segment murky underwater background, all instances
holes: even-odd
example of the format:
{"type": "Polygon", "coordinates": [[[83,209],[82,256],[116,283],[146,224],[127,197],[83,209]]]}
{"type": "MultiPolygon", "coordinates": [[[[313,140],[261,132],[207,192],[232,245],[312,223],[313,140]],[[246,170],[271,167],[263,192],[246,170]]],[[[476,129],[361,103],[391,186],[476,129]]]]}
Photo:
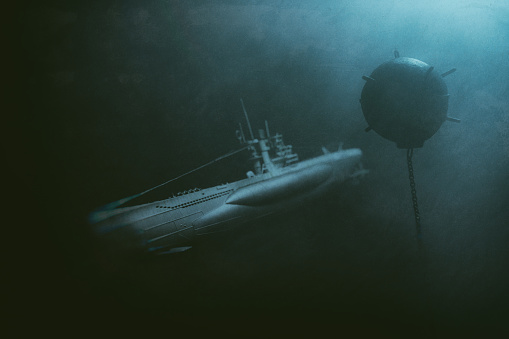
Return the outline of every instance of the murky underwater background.
{"type": "MultiPolygon", "coordinates": [[[[214,333],[235,332],[228,320],[249,328],[253,324],[284,324],[280,333],[298,332],[302,324],[311,324],[312,332],[322,327],[373,332],[410,330],[409,335],[464,331],[507,331],[509,290],[509,2],[505,1],[234,1],[167,1],[50,2],[29,5],[13,14],[15,43],[12,54],[20,64],[15,83],[21,91],[17,105],[21,113],[12,116],[13,127],[4,146],[16,191],[11,200],[21,201],[13,210],[28,227],[15,223],[28,246],[13,249],[15,288],[13,313],[36,319],[55,317],[68,324],[168,324],[170,335],[181,325],[214,333]],[[265,119],[303,159],[321,154],[321,147],[358,147],[364,151],[364,165],[371,173],[357,185],[346,185],[340,190],[302,208],[244,224],[231,232],[198,242],[192,250],[171,257],[111,259],[98,245],[86,224],[86,215],[96,207],[145,190],[240,147],[234,132],[244,120],[239,98],[243,98],[254,128],[263,128],[265,119]],[[417,247],[405,152],[373,132],[365,133],[366,124],[358,101],[364,82],[360,76],[369,74],[381,63],[391,59],[396,48],[401,55],[420,59],[441,72],[457,67],[457,72],[445,78],[450,96],[448,115],[463,120],[460,124],[448,122],[413,156],[423,231],[423,247],[417,247]],[[18,296],[28,296],[26,303],[19,301],[18,296]]],[[[216,164],[187,177],[165,190],[162,196],[196,187],[202,188],[241,179],[249,169],[248,153],[216,164]]]]}

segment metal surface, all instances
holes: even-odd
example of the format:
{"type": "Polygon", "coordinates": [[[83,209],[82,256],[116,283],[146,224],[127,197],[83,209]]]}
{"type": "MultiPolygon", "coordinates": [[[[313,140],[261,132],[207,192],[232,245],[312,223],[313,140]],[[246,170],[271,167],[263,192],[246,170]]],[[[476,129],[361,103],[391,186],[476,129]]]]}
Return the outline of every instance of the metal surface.
{"type": "Polygon", "coordinates": [[[452,70],[443,74],[438,73],[433,67],[419,60],[405,57],[398,57],[393,60],[384,63],[375,69],[369,77],[362,76],[366,82],[361,94],[360,100],[364,116],[369,126],[367,130],[372,129],[384,138],[396,142],[398,148],[417,148],[422,147],[424,142],[436,133],[447,117],[448,103],[448,94],[447,87],[442,77],[454,72],[452,70]]]}

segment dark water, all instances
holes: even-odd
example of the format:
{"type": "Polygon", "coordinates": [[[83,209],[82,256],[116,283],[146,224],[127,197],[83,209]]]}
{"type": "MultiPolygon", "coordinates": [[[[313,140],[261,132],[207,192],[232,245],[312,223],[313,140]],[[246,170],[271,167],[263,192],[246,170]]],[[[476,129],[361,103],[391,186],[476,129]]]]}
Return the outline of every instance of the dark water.
{"type": "MultiPolygon", "coordinates": [[[[425,5],[395,1],[225,1],[119,1],[31,4],[12,12],[6,26],[10,28],[6,72],[12,78],[4,93],[15,104],[6,116],[4,151],[7,162],[6,186],[12,189],[8,214],[17,217],[7,227],[15,233],[5,237],[8,273],[8,315],[49,329],[92,328],[102,323],[123,331],[133,325],[147,329],[167,324],[169,334],[182,333],[265,333],[269,325],[277,325],[276,336],[306,331],[314,335],[327,328],[340,333],[400,333],[410,336],[477,331],[495,333],[507,330],[509,298],[509,211],[509,5],[504,1],[478,2],[432,2],[425,5]],[[201,241],[190,251],[164,259],[128,258],[111,260],[90,234],[85,221],[88,212],[105,203],[135,194],[238,148],[234,132],[243,119],[239,98],[243,98],[254,128],[269,120],[271,131],[282,133],[302,159],[319,155],[322,144],[332,149],[340,143],[364,150],[364,166],[372,171],[359,185],[346,187],[310,205],[269,218],[254,221],[230,233],[201,241]],[[392,56],[396,47],[401,55],[421,59],[443,72],[455,67],[457,72],[445,78],[450,94],[449,115],[462,119],[461,124],[447,123],[413,155],[423,230],[423,247],[417,248],[404,151],[372,132],[364,133],[365,123],[358,100],[364,83],[361,78],[392,56]]],[[[247,153],[187,177],[167,190],[176,192],[193,187],[207,187],[244,177],[247,153]]]]}

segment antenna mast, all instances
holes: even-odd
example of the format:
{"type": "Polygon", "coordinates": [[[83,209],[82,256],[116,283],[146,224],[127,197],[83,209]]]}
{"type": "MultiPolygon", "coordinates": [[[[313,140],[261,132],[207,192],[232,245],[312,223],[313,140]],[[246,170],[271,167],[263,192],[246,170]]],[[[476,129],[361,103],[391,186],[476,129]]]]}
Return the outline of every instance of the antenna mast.
{"type": "Polygon", "coordinates": [[[240,99],[241,103],[245,116],[247,122],[251,137],[252,140],[254,140],[254,136],[252,131],[249,119],[245,108],[244,105],[242,98],[240,99]]]}

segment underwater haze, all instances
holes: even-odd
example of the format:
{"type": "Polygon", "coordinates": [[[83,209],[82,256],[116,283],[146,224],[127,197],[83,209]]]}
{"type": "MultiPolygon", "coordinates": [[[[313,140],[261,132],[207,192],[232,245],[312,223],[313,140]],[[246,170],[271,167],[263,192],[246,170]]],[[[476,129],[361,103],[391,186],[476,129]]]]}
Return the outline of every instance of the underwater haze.
{"type": "MultiPolygon", "coordinates": [[[[78,326],[113,325],[126,330],[134,321],[139,326],[168,325],[168,335],[184,330],[212,333],[263,332],[271,324],[283,335],[306,329],[315,336],[325,327],[338,333],[400,333],[411,337],[463,332],[508,333],[509,295],[509,1],[316,1],[223,0],[209,1],[153,0],[149,1],[49,2],[33,3],[12,13],[13,48],[7,54],[15,58],[11,93],[19,112],[8,117],[9,128],[3,147],[12,179],[16,237],[13,241],[11,314],[52,328],[52,321],[78,326]],[[300,208],[240,225],[233,231],[198,241],[191,250],[172,256],[152,258],[117,258],[100,246],[85,219],[96,207],[143,191],[241,147],[234,133],[240,122],[246,127],[240,99],[242,98],[254,129],[263,128],[266,119],[272,132],[280,132],[302,160],[320,155],[322,145],[334,151],[342,141],[345,148],[361,148],[367,177],[300,208]],[[414,152],[413,163],[422,223],[422,246],[417,243],[405,151],[367,128],[359,102],[365,76],[383,62],[393,59],[395,49],[403,56],[420,59],[442,73],[456,67],[456,72],[444,78],[450,94],[448,116],[461,119],[461,123],[445,122],[437,133],[414,152]]],[[[163,197],[194,187],[204,188],[244,178],[250,168],[248,152],[219,162],[165,187],[163,197]]]]}

